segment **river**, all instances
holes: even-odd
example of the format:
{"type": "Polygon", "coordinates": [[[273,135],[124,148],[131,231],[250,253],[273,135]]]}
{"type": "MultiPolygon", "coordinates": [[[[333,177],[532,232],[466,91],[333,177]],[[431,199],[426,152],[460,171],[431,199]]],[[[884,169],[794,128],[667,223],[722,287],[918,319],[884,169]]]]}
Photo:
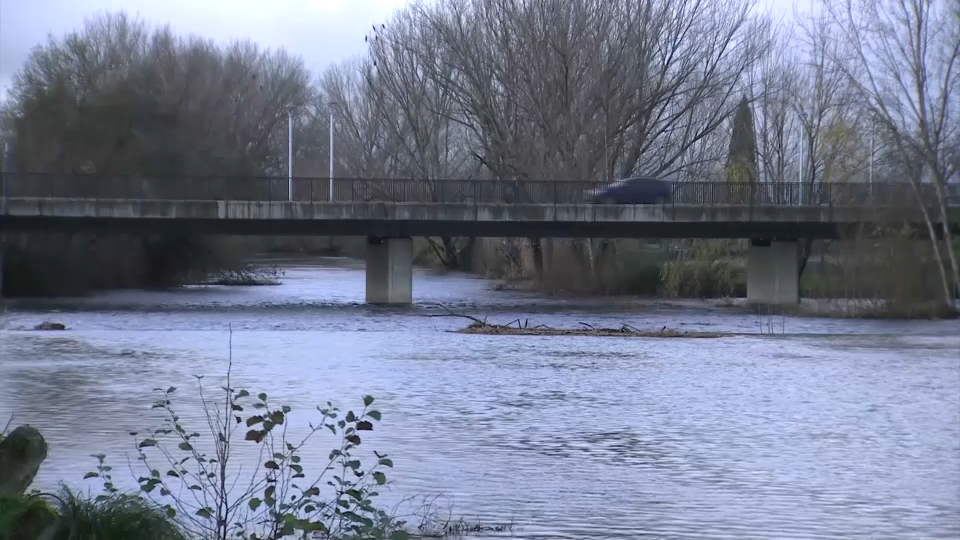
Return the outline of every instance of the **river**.
{"type": "MultiPolygon", "coordinates": [[[[115,291],[77,299],[10,302],[0,326],[0,428],[10,414],[42,430],[51,448],[34,486],[50,491],[62,480],[77,486],[96,463],[88,455],[103,452],[113,459],[116,478],[125,488],[134,485],[125,463],[133,445],[127,432],[159,425],[152,389],[174,385],[189,399],[201,374],[213,385],[225,372],[232,338],[234,385],[261,391],[295,408],[290,422],[305,424],[312,406],[330,400],[342,407],[357,406],[363,394],[374,395],[384,418],[363,444],[390,454],[396,464],[388,497],[438,495],[453,515],[487,524],[513,523],[510,538],[960,538],[960,325],[955,321],[870,321],[787,317],[773,321],[776,336],[759,334],[771,320],[726,308],[625,299],[571,299],[492,289],[490,282],[468,276],[416,271],[413,308],[378,308],[363,306],[363,263],[340,259],[322,259],[288,265],[282,285],[267,287],[194,287],[171,291],[115,291]],[[432,303],[501,323],[520,318],[555,327],[575,327],[581,322],[596,325],[675,328],[756,334],[711,340],[461,335],[447,332],[466,325],[432,303]],[[67,324],[67,332],[34,332],[31,327],[46,319],[67,324]]],[[[197,421],[196,401],[186,400],[183,418],[197,421]]],[[[317,444],[308,457],[324,456],[331,446],[317,444]]]]}

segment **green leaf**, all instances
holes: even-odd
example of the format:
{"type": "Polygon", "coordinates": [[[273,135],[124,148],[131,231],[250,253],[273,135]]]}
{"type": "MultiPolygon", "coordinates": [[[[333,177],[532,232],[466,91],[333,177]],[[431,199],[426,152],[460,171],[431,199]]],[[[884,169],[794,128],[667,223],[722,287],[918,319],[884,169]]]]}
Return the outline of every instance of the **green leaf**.
{"type": "Polygon", "coordinates": [[[284,421],[284,414],[280,411],[275,411],[269,414],[270,421],[275,424],[282,425],[284,421]]]}
{"type": "Polygon", "coordinates": [[[348,411],[345,418],[346,422],[350,423],[356,421],[356,417],[353,411],[348,411]]]}
{"type": "Polygon", "coordinates": [[[378,464],[386,467],[391,468],[393,467],[393,463],[391,459],[384,457],[379,460],[378,464]]]}
{"type": "Polygon", "coordinates": [[[189,443],[185,442],[181,442],[178,446],[179,449],[185,451],[191,451],[194,449],[193,448],[189,443]]]}
{"type": "Polygon", "coordinates": [[[255,415],[257,416],[252,416],[246,419],[246,427],[250,427],[263,421],[263,417],[260,415],[255,415]]]}
{"type": "Polygon", "coordinates": [[[314,486],[304,491],[303,496],[304,498],[313,496],[317,496],[321,493],[318,487],[314,486]]]}
{"type": "Polygon", "coordinates": [[[241,398],[246,397],[250,395],[248,391],[245,389],[241,389],[236,395],[237,398],[241,398]]]}
{"type": "Polygon", "coordinates": [[[264,432],[257,430],[249,430],[245,436],[245,440],[250,441],[261,442],[264,436],[264,432]]]}
{"type": "Polygon", "coordinates": [[[377,471],[373,472],[373,476],[378,486],[379,485],[384,485],[386,482],[386,476],[383,472],[377,471]]]}
{"type": "Polygon", "coordinates": [[[89,472],[85,474],[83,478],[85,479],[94,478],[99,476],[98,473],[93,472],[89,472]]]}
{"type": "Polygon", "coordinates": [[[166,473],[168,477],[169,476],[179,478],[180,476],[177,472],[173,470],[170,470],[166,473]]]}
{"type": "Polygon", "coordinates": [[[172,519],[176,516],[176,511],[173,507],[168,505],[165,509],[165,512],[168,517],[172,519]]]}
{"type": "Polygon", "coordinates": [[[303,471],[303,467],[297,464],[292,464],[288,466],[297,473],[302,473],[303,471]]]}
{"type": "Polygon", "coordinates": [[[255,511],[262,503],[261,499],[257,498],[251,498],[249,502],[249,506],[251,510],[255,511]]]}
{"type": "Polygon", "coordinates": [[[374,402],[374,398],[373,397],[368,395],[363,397],[363,402],[365,406],[369,406],[374,402]]]}
{"type": "Polygon", "coordinates": [[[138,448],[151,447],[155,447],[157,443],[157,441],[153,439],[145,439],[139,443],[138,448]]]}
{"type": "Polygon", "coordinates": [[[271,460],[264,463],[264,467],[268,469],[274,470],[278,470],[280,468],[278,464],[274,461],[271,460]]]}
{"type": "Polygon", "coordinates": [[[177,388],[172,386],[167,389],[166,393],[172,393],[176,392],[177,388]]]}
{"type": "Polygon", "coordinates": [[[367,416],[374,419],[374,420],[379,421],[381,420],[381,415],[380,411],[374,410],[372,410],[367,412],[367,416]]]}
{"type": "Polygon", "coordinates": [[[373,431],[373,424],[368,421],[359,421],[356,425],[356,431],[373,431]]]}
{"type": "Polygon", "coordinates": [[[258,396],[257,396],[260,401],[265,402],[267,401],[267,394],[265,393],[259,393],[258,396]]]}
{"type": "Polygon", "coordinates": [[[207,508],[201,508],[196,511],[196,515],[207,519],[211,519],[212,517],[212,512],[207,508]]]}
{"type": "Polygon", "coordinates": [[[390,534],[389,540],[410,540],[410,535],[407,531],[401,530],[395,530],[390,534]]]}
{"type": "Polygon", "coordinates": [[[350,435],[344,438],[347,440],[347,441],[357,446],[361,445],[361,440],[359,436],[354,434],[355,435],[350,435]]]}
{"type": "Polygon", "coordinates": [[[283,405],[282,408],[282,412],[286,414],[290,413],[292,409],[288,406],[287,405],[283,405]]]}

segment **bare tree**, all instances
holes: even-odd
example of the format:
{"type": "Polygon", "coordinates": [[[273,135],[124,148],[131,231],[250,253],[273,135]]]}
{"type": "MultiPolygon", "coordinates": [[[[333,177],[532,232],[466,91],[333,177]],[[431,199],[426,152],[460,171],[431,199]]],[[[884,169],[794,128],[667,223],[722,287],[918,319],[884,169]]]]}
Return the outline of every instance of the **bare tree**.
{"type": "MultiPolygon", "coordinates": [[[[377,28],[367,38],[371,64],[363,73],[369,91],[374,98],[375,110],[394,143],[404,176],[417,179],[416,184],[407,185],[428,200],[448,202],[451,196],[469,197],[476,194],[461,192],[463,185],[451,181],[475,177],[478,169],[466,143],[467,134],[462,124],[451,119],[456,112],[454,88],[448,83],[452,76],[450,65],[437,59],[438,38],[427,23],[425,11],[419,5],[397,13],[390,23],[377,28]]],[[[467,261],[476,239],[469,238],[464,244],[449,236],[442,236],[439,244],[429,237],[427,241],[441,262],[448,268],[462,268],[468,266],[467,261]]]]}
{"type": "Polygon", "coordinates": [[[823,4],[842,45],[832,53],[833,63],[844,73],[906,164],[912,164],[908,176],[912,184],[932,242],[935,256],[939,262],[945,302],[952,306],[955,292],[960,286],[960,272],[950,227],[947,185],[958,172],[953,154],[960,129],[960,22],[960,4],[954,0],[843,0],[823,4]],[[940,231],[946,240],[943,249],[938,239],[940,231]],[[934,221],[943,223],[942,231],[935,230],[934,221]],[[927,187],[931,188],[935,195],[931,201],[927,187]]]}
{"type": "MultiPolygon", "coordinates": [[[[326,71],[320,80],[321,92],[317,108],[327,119],[331,103],[336,104],[334,112],[336,145],[340,149],[335,155],[336,165],[346,176],[359,179],[390,178],[400,174],[400,163],[395,142],[383,120],[382,105],[377,102],[378,97],[367,82],[365,73],[373,68],[370,59],[354,59],[326,71]]],[[[327,126],[325,118],[322,125],[327,126]]]]}

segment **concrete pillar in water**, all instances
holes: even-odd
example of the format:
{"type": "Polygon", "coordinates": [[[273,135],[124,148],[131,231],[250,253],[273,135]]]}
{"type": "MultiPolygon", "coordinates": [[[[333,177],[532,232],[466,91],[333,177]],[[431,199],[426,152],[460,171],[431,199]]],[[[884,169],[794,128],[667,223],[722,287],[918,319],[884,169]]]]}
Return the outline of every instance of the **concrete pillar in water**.
{"type": "Polygon", "coordinates": [[[381,304],[400,305],[412,303],[413,250],[411,238],[390,238],[368,237],[366,251],[366,302],[370,304],[381,304]]]}
{"type": "Polygon", "coordinates": [[[785,305],[799,303],[799,269],[800,247],[797,241],[774,241],[752,240],[747,255],[747,296],[749,303],[785,305]]]}

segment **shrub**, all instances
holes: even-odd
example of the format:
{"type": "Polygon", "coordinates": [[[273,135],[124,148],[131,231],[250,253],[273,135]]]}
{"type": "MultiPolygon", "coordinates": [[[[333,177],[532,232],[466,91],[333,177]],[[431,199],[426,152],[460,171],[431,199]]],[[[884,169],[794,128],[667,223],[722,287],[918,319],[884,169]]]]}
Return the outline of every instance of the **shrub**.
{"type": "MultiPolygon", "coordinates": [[[[274,404],[264,392],[253,396],[248,390],[231,388],[229,370],[226,382],[215,399],[207,398],[200,376],[197,381],[207,423],[204,436],[185,427],[173,404],[177,388],[157,389],[159,398],[153,407],[164,413],[163,425],[144,436],[132,432],[145,474],[137,478],[141,492],[169,518],[178,520],[184,528],[204,538],[223,540],[228,538],[255,539],[276,539],[292,535],[334,539],[408,539],[404,521],[396,520],[374,504],[380,487],[388,482],[384,471],[394,465],[387,455],[374,452],[377,464],[367,469],[356,455],[362,432],[371,431],[382,415],[372,407],[375,398],[366,395],[361,412],[348,411],[343,414],[330,403],[317,409],[321,417],[317,424],[310,424],[306,436],[294,441],[286,435],[291,406],[274,404]],[[302,449],[323,431],[329,431],[339,440],[321,469],[311,471],[300,455],[302,449]],[[232,460],[240,442],[256,446],[260,456],[258,469],[244,476],[232,460]],[[209,437],[210,456],[201,449],[204,437],[209,437]]],[[[112,501],[119,496],[104,456],[98,454],[98,469],[85,477],[102,479],[104,492],[96,501],[112,501]]]]}

